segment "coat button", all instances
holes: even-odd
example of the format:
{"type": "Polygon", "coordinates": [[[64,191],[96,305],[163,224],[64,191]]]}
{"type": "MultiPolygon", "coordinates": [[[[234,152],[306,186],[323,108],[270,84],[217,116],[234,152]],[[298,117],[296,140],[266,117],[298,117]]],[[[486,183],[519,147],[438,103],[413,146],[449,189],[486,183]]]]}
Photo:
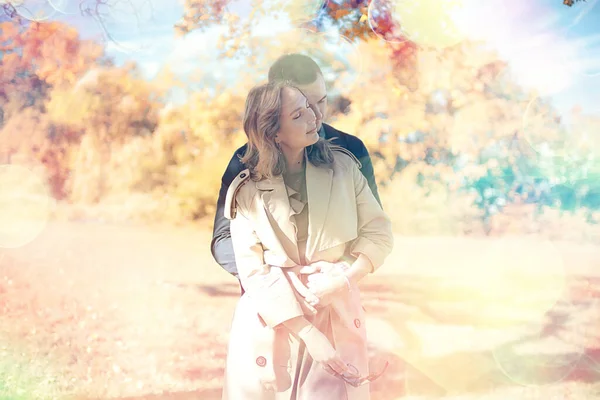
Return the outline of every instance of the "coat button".
{"type": "Polygon", "coordinates": [[[355,324],[356,328],[360,328],[361,324],[361,323],[359,319],[355,319],[354,322],[354,326],[355,324]]]}
{"type": "Polygon", "coordinates": [[[266,365],[266,361],[265,357],[261,356],[259,356],[256,360],[256,364],[261,367],[264,367],[266,365]]]}

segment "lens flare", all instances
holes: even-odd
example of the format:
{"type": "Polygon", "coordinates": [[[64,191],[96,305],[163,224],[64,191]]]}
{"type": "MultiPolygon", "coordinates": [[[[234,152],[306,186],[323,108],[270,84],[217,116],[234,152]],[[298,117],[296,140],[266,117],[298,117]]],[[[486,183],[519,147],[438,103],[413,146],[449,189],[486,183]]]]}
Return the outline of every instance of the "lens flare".
{"type": "Polygon", "coordinates": [[[22,0],[20,1],[15,1],[11,2],[14,7],[16,11],[21,17],[31,21],[38,22],[45,21],[56,15],[57,11],[49,2],[48,0],[22,0]]]}
{"type": "Polygon", "coordinates": [[[568,302],[559,302],[547,314],[543,324],[531,324],[529,331],[523,334],[520,338],[497,347],[493,351],[494,359],[499,369],[512,381],[524,386],[534,386],[550,384],[562,381],[573,371],[582,360],[584,348],[580,345],[564,338],[566,328],[560,320],[568,318],[568,314],[572,308],[568,302]]]}
{"type": "MultiPolygon", "coordinates": [[[[597,296],[591,300],[584,314],[580,320],[576,321],[575,329],[579,332],[578,339],[582,342],[586,349],[596,349],[600,348],[600,293],[596,286],[594,296],[597,296]]],[[[587,363],[589,365],[595,370],[600,372],[600,355],[596,352],[590,351],[586,353],[587,363]]]]}
{"type": "Polygon", "coordinates": [[[52,7],[58,12],[67,15],[75,15],[81,13],[80,6],[84,0],[47,0],[51,7],[52,7]]]}
{"type": "MultiPolygon", "coordinates": [[[[512,320],[512,326],[519,334],[515,337],[493,348],[493,356],[499,369],[512,381],[522,385],[541,385],[561,381],[576,367],[583,355],[583,347],[564,336],[570,330],[566,323],[574,309],[572,302],[563,295],[567,286],[566,271],[562,254],[551,242],[516,238],[497,241],[490,255],[494,266],[491,280],[494,284],[489,286],[486,290],[494,300],[493,304],[504,308],[506,317],[512,320]]],[[[494,307],[486,311],[499,315],[499,311],[492,311],[494,307]]]]}
{"type": "Polygon", "coordinates": [[[374,32],[384,40],[394,42],[409,40],[424,47],[443,48],[455,45],[464,39],[465,33],[462,27],[466,14],[466,0],[373,0],[370,4],[368,9],[370,25],[374,32]]]}
{"type": "Polygon", "coordinates": [[[600,136],[599,131],[600,119],[596,110],[584,113],[576,108],[569,110],[561,110],[554,106],[547,100],[539,96],[534,96],[528,103],[523,114],[521,125],[522,129],[523,144],[536,159],[540,170],[544,175],[553,179],[553,183],[566,183],[588,178],[590,174],[598,172],[596,159],[600,156],[600,136]]]}

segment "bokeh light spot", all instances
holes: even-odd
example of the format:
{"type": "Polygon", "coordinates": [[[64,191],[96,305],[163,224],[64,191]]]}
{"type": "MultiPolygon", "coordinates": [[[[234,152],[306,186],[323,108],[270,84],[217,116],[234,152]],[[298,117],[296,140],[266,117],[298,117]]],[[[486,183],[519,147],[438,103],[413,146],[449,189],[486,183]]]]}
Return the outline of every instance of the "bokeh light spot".
{"type": "Polygon", "coordinates": [[[422,46],[437,48],[445,48],[456,44],[463,40],[465,35],[462,27],[466,16],[466,0],[422,0],[418,1],[412,0],[373,0],[369,7],[369,20],[371,27],[376,34],[387,41],[395,42],[409,40],[422,46]]]}
{"type": "Polygon", "coordinates": [[[18,0],[9,2],[14,6],[16,11],[21,17],[31,21],[39,22],[48,20],[58,12],[49,2],[49,0],[18,0]]]}
{"type": "Polygon", "coordinates": [[[69,15],[75,15],[81,13],[81,4],[84,0],[47,0],[51,7],[52,7],[58,12],[62,14],[69,15]]]}

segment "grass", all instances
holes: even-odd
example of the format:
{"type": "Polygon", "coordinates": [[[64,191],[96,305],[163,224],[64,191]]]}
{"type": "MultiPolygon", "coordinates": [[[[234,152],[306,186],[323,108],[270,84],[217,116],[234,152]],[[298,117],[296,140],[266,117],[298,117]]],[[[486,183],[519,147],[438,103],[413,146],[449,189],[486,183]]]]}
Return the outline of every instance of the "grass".
{"type": "MultiPolygon", "coordinates": [[[[209,251],[210,231],[198,227],[146,226],[53,222],[32,242],[20,248],[0,251],[0,399],[219,399],[230,323],[239,292],[236,281],[214,263],[209,251]]],[[[599,247],[521,237],[487,239],[398,237],[395,248],[386,265],[362,283],[374,371],[386,360],[391,364],[386,374],[372,385],[373,400],[438,398],[443,399],[546,399],[569,392],[572,399],[588,399],[598,394],[600,363],[597,327],[600,323],[599,247]],[[578,345],[560,350],[556,340],[578,345]],[[527,385],[536,385],[536,395],[527,385]]]]}

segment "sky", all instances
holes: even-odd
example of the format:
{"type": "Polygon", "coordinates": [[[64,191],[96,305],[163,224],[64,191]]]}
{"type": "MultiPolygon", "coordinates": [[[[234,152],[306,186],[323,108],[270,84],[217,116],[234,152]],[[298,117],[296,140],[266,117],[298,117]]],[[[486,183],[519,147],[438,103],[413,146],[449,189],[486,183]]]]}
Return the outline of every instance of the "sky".
{"type": "MultiPolygon", "coordinates": [[[[472,38],[483,39],[509,63],[519,83],[526,87],[536,89],[540,94],[550,96],[554,104],[561,109],[568,110],[579,104],[586,113],[600,114],[600,0],[589,0],[567,7],[559,0],[452,0],[466,2],[462,29],[472,38]]],[[[80,2],[83,9],[96,6],[96,0],[12,0],[19,12],[26,16],[38,15],[51,20],[59,20],[76,27],[83,38],[103,40],[107,54],[115,59],[118,65],[131,60],[137,62],[146,77],[151,78],[166,64],[175,72],[183,75],[201,67],[215,71],[214,79],[232,81],[243,65],[236,62],[216,61],[216,39],[225,27],[215,26],[203,32],[195,31],[178,39],[174,34],[173,26],[183,15],[182,0],[104,0],[97,10],[103,17],[104,27],[89,15],[81,15],[80,2]]],[[[283,18],[264,17],[256,27],[255,33],[265,35],[271,31],[286,30],[288,25],[283,18]]],[[[250,0],[234,0],[230,9],[244,19],[250,11],[250,0]]],[[[401,11],[405,0],[396,0],[396,9],[401,11]]],[[[313,4],[317,0],[292,0],[313,4]]],[[[426,0],[430,3],[441,0],[426,0]]],[[[10,0],[0,0],[4,4],[10,0]]]]}
{"type": "Polygon", "coordinates": [[[514,71],[517,79],[524,86],[534,88],[542,95],[551,96],[554,104],[561,109],[569,109],[579,103],[587,113],[600,113],[600,7],[599,0],[589,0],[584,3],[578,3],[571,7],[563,6],[562,1],[548,0],[510,1],[489,0],[474,10],[473,20],[485,25],[480,32],[509,64],[514,71]],[[504,8],[498,7],[493,3],[505,3],[504,8]]]}
{"type": "Polygon", "coordinates": [[[578,51],[582,66],[580,74],[574,74],[572,82],[564,92],[562,99],[559,92],[556,102],[568,102],[579,101],[586,105],[585,109],[591,113],[600,114],[600,0],[588,0],[583,7],[569,7],[565,10],[560,8],[559,2],[554,2],[553,11],[559,18],[558,23],[564,32],[564,38],[578,44],[578,51]]]}

